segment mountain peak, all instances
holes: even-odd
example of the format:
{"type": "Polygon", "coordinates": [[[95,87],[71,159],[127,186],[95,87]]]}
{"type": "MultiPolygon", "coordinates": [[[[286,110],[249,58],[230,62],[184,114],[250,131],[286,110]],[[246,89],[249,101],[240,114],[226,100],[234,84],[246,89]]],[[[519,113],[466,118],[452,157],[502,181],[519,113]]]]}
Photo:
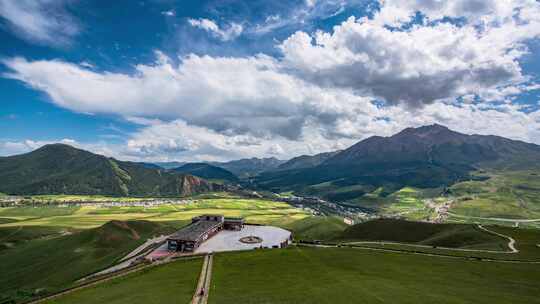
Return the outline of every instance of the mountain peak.
{"type": "Polygon", "coordinates": [[[47,144],[35,150],[36,151],[29,152],[30,154],[35,153],[41,154],[46,153],[44,154],[52,153],[59,154],[57,153],[65,154],[69,154],[71,155],[83,153],[93,154],[91,152],[79,149],[70,145],[62,143],[54,143],[50,144],[47,144]]]}
{"type": "Polygon", "coordinates": [[[394,135],[395,136],[402,134],[414,134],[418,135],[427,134],[431,134],[438,133],[446,131],[452,132],[450,129],[445,126],[437,124],[434,124],[430,125],[426,125],[414,128],[415,127],[411,127],[404,129],[400,132],[394,135]]]}

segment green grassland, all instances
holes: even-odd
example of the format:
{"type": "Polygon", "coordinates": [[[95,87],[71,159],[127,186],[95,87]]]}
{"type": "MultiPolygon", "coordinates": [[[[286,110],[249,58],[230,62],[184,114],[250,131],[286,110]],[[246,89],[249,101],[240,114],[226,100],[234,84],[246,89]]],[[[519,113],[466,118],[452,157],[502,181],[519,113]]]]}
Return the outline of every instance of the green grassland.
{"type": "Polygon", "coordinates": [[[214,267],[209,302],[222,304],[231,303],[396,303],[399,298],[400,303],[540,303],[537,283],[540,278],[540,265],[483,262],[399,253],[387,253],[368,250],[341,248],[311,248],[293,247],[286,250],[274,250],[234,253],[217,254],[214,260],[214,267]]]}
{"type": "Polygon", "coordinates": [[[477,217],[500,218],[529,219],[540,219],[540,174],[535,171],[512,171],[508,172],[496,172],[482,173],[490,178],[483,181],[468,181],[455,184],[450,189],[451,195],[457,198],[451,210],[454,213],[461,215],[477,217]]]}
{"type": "MultiPolygon", "coordinates": [[[[446,249],[438,247],[418,247],[413,244],[369,243],[357,243],[352,245],[356,247],[369,248],[374,248],[386,250],[393,250],[407,252],[413,251],[422,253],[460,257],[476,259],[486,259],[520,261],[533,261],[540,262],[540,247],[537,245],[540,244],[540,230],[534,229],[529,229],[515,228],[500,226],[487,226],[491,230],[511,237],[516,240],[516,246],[519,252],[515,253],[507,253],[509,248],[505,245],[504,248],[491,248],[501,250],[501,252],[462,251],[446,249]]],[[[481,246],[468,245],[462,248],[469,249],[485,249],[487,244],[480,244],[481,246]]],[[[500,247],[500,243],[497,245],[500,247]]]]}
{"type": "Polygon", "coordinates": [[[150,200],[153,198],[147,198],[125,197],[115,197],[99,195],[68,195],[60,194],[58,195],[36,195],[25,197],[25,199],[40,202],[111,202],[120,201],[124,202],[127,201],[131,201],[150,200]]]}
{"type": "Polygon", "coordinates": [[[66,234],[71,233],[70,229],[65,229],[61,227],[44,227],[36,226],[18,227],[12,226],[14,227],[5,227],[0,229],[0,253],[2,253],[2,250],[16,248],[14,247],[23,245],[29,241],[46,238],[52,238],[66,234]]]}
{"type": "MultiPolygon", "coordinates": [[[[248,223],[275,225],[292,231],[296,239],[333,241],[380,240],[453,247],[500,250],[505,250],[506,240],[479,231],[472,225],[438,225],[419,223],[374,221],[350,227],[344,224],[341,217],[329,216],[312,216],[305,211],[284,203],[260,199],[244,199],[232,197],[212,198],[200,198],[184,204],[164,204],[155,206],[103,207],[92,205],[77,207],[50,206],[1,208],[0,213],[0,295],[0,303],[5,299],[23,300],[67,287],[81,277],[109,266],[151,236],[170,232],[189,223],[193,216],[211,213],[245,217],[248,223]]],[[[233,292],[243,285],[233,286],[236,279],[242,282],[252,276],[253,281],[245,283],[246,291],[239,296],[238,303],[247,298],[254,303],[324,303],[330,301],[334,292],[347,294],[346,290],[359,284],[375,273],[376,261],[374,257],[366,258],[368,250],[340,248],[344,252],[325,251],[303,248],[294,248],[289,250],[223,254],[217,256],[215,261],[226,260],[215,265],[216,281],[209,301],[216,303],[233,302],[233,292]],[[308,280],[308,275],[314,278],[313,286],[302,282],[303,288],[291,286],[291,292],[271,295],[283,283],[273,282],[267,291],[264,287],[267,279],[278,280],[276,271],[286,273],[283,286],[291,285],[294,280],[308,280]],[[364,263],[356,264],[364,258],[372,264],[364,277],[362,270],[364,263]],[[248,267],[238,267],[237,257],[244,257],[248,267]],[[269,277],[251,273],[252,268],[262,272],[270,271],[269,277]],[[334,286],[344,278],[349,282],[340,288],[334,286]],[[340,264],[329,261],[333,258],[343,259],[340,264]],[[225,282],[228,275],[235,279],[225,282]],[[229,261],[233,267],[224,267],[229,261]],[[298,261],[302,256],[307,260],[298,261]],[[320,271],[322,280],[317,275],[320,271]]],[[[183,280],[179,274],[176,282],[170,280],[175,277],[166,270],[168,266],[156,271],[155,280],[163,279],[162,284],[153,285],[151,273],[117,280],[82,291],[58,300],[58,303],[86,303],[94,302],[123,303],[124,298],[136,303],[139,291],[141,301],[161,304],[166,294],[176,286],[183,295],[183,288],[173,284],[193,280],[188,295],[193,291],[196,279],[183,280]],[[152,290],[156,291],[156,302],[145,300],[152,295],[152,290]],[[138,290],[127,296],[129,290],[138,290]],[[148,290],[140,291],[145,285],[148,290]]],[[[496,227],[502,234],[519,234],[518,247],[523,243],[524,250],[509,258],[532,259],[540,258],[540,235],[530,230],[496,227]]],[[[404,267],[416,276],[430,275],[426,265],[417,258],[407,253],[386,254],[375,251],[375,256],[380,259],[381,272],[398,266],[398,260],[404,263],[412,256],[412,265],[404,267]],[[413,266],[418,262],[419,274],[414,273],[413,266]]],[[[394,212],[418,211],[427,193],[422,189],[404,188],[387,198],[397,202],[394,212]]],[[[350,295],[369,302],[376,298],[391,299],[390,295],[381,297],[382,289],[376,289],[371,296],[357,290],[349,291],[350,295]]],[[[401,283],[399,279],[385,275],[374,279],[365,286],[372,287],[377,281],[384,286],[401,283]]],[[[403,283],[418,291],[418,297],[429,288],[415,285],[424,283],[424,278],[415,278],[411,284],[403,283]]],[[[467,295],[451,296],[448,303],[466,303],[472,299],[467,295]]],[[[470,283],[476,272],[471,272],[462,265],[455,264],[470,283]]],[[[492,269],[484,265],[488,275],[503,275],[511,269],[492,269]]],[[[516,292],[528,300],[529,291],[526,286],[516,292]]],[[[405,291],[397,287],[389,287],[395,296],[401,296],[405,291]]],[[[447,252],[443,249],[424,248],[438,254],[447,252]]],[[[438,271],[447,271],[452,267],[440,264],[438,271]]],[[[469,289],[452,281],[450,287],[469,289]]],[[[452,289],[446,289],[428,299],[441,296],[452,289]]],[[[489,278],[492,282],[491,287],[498,287],[497,279],[489,278]]],[[[344,301],[343,295],[338,295],[335,302],[344,301]]],[[[448,279],[460,278],[448,273],[448,279]]],[[[405,276],[405,272],[398,268],[399,275],[405,276]]]]}
{"type": "Polygon", "coordinates": [[[200,199],[184,204],[164,204],[151,207],[134,206],[122,207],[103,207],[96,205],[77,207],[46,205],[38,207],[13,207],[0,209],[0,216],[3,220],[0,224],[0,260],[5,261],[0,264],[0,299],[13,299],[22,300],[49,293],[68,286],[81,277],[109,266],[149,237],[170,232],[189,223],[192,217],[203,214],[216,213],[228,216],[244,216],[249,223],[272,224],[289,228],[301,235],[307,235],[319,238],[330,238],[343,228],[338,218],[326,218],[322,217],[306,222],[311,217],[307,212],[281,202],[253,199],[238,199],[229,197],[216,199],[200,199]],[[127,229],[122,223],[128,223],[127,229]]]}
{"type": "Polygon", "coordinates": [[[295,239],[298,240],[332,240],[340,236],[348,226],[344,223],[341,217],[332,216],[307,217],[300,220],[296,220],[286,221],[282,219],[272,224],[286,229],[292,231],[295,239]]]}
{"type": "Polygon", "coordinates": [[[79,304],[92,303],[102,303],[119,304],[123,303],[138,304],[186,303],[189,303],[193,294],[202,264],[202,258],[186,260],[180,260],[173,263],[144,270],[91,287],[44,303],[55,304],[62,304],[75,303],[79,304]]]}
{"type": "Polygon", "coordinates": [[[389,215],[397,215],[408,219],[415,220],[420,220],[425,219],[429,216],[431,212],[429,208],[427,208],[422,200],[422,195],[421,191],[411,187],[405,187],[394,193],[387,198],[392,202],[382,208],[382,213],[389,215]]]}
{"type": "Polygon", "coordinates": [[[414,222],[391,219],[380,219],[359,224],[349,227],[343,232],[339,238],[341,242],[366,241],[382,241],[446,247],[455,248],[469,248],[504,251],[507,250],[507,239],[483,231],[474,225],[460,224],[435,224],[423,222],[414,222]]]}
{"type": "Polygon", "coordinates": [[[83,229],[98,227],[111,220],[144,220],[160,222],[185,222],[196,216],[203,214],[223,214],[227,216],[241,216],[251,223],[263,224],[302,219],[309,216],[307,212],[284,203],[257,199],[244,199],[220,198],[218,199],[201,199],[185,204],[165,204],[152,207],[129,206],[123,207],[102,207],[96,206],[70,207],[46,207],[42,208],[22,207],[4,208],[0,209],[0,218],[13,219],[18,222],[0,223],[0,227],[25,226],[53,226],[83,229]]]}
{"type": "Polygon", "coordinates": [[[76,280],[89,274],[107,267],[135,248],[149,237],[169,233],[175,230],[165,225],[142,221],[132,221],[126,222],[114,221],[97,228],[89,229],[71,234],[58,236],[58,231],[45,230],[50,228],[26,226],[17,231],[15,236],[9,228],[0,229],[7,239],[12,238],[14,242],[23,242],[4,250],[0,250],[0,274],[0,299],[4,298],[21,300],[35,296],[48,293],[68,286],[76,280]]]}

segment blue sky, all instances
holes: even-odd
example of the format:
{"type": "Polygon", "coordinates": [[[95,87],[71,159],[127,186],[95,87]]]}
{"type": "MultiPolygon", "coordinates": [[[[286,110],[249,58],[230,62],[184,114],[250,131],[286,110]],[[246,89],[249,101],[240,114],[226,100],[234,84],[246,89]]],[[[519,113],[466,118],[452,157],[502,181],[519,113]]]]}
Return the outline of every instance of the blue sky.
{"type": "Polygon", "coordinates": [[[433,0],[385,1],[351,0],[241,1],[237,0],[173,1],[0,0],[0,156],[24,153],[51,142],[61,142],[122,159],[153,161],[186,160],[225,160],[256,156],[286,158],[344,148],[371,135],[390,135],[406,127],[437,123],[465,133],[494,134],[540,144],[540,4],[536,1],[457,0],[441,2],[433,0]]]}

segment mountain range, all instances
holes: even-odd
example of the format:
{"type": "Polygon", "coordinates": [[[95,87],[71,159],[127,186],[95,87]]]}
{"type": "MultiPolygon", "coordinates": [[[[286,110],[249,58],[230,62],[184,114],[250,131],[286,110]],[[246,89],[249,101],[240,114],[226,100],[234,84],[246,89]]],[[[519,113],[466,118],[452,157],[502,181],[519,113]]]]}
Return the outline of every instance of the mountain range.
{"type": "Polygon", "coordinates": [[[521,169],[540,165],[540,146],[496,136],[468,135],[456,132],[440,125],[432,125],[416,128],[408,128],[390,137],[372,136],[344,150],[310,156],[304,155],[286,161],[270,158],[261,159],[253,158],[227,162],[189,163],[167,170],[154,164],[119,161],[62,144],[47,145],[30,153],[0,158],[0,192],[11,194],[53,194],[57,193],[150,196],[177,196],[223,189],[223,187],[206,180],[217,180],[237,183],[240,177],[250,179],[249,186],[277,192],[290,191],[311,195],[325,194],[327,198],[340,200],[360,196],[379,187],[390,193],[405,186],[425,188],[444,187],[459,181],[472,178],[471,172],[481,169],[521,169]]]}
{"type": "Polygon", "coordinates": [[[366,192],[381,187],[390,192],[405,186],[413,186],[423,188],[444,187],[461,180],[473,178],[470,173],[479,169],[516,169],[529,168],[540,163],[540,146],[496,136],[468,135],[456,132],[440,125],[432,125],[415,128],[408,128],[390,137],[372,136],[332,156],[314,166],[262,173],[255,180],[258,186],[275,191],[294,191],[306,194],[317,194],[317,190],[322,188],[339,190],[342,199],[347,197],[345,189],[354,187],[349,196],[360,196],[366,192]]]}
{"type": "Polygon", "coordinates": [[[222,190],[222,186],[188,174],[183,174],[149,167],[139,163],[119,161],[72,147],[64,144],[50,144],[42,147],[32,152],[25,154],[0,158],[0,192],[16,195],[39,194],[72,194],[126,196],[184,196],[216,190],[222,190]]]}
{"type": "Polygon", "coordinates": [[[238,177],[229,171],[225,169],[205,163],[188,163],[184,165],[177,168],[171,169],[172,171],[187,174],[193,175],[201,178],[223,182],[238,182],[238,177]]]}

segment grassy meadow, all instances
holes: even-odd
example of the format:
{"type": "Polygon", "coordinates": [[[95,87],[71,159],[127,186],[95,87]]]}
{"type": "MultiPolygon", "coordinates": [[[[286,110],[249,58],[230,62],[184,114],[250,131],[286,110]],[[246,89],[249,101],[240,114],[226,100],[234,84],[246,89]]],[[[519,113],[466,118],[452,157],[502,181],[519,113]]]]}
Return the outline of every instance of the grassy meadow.
{"type": "Polygon", "coordinates": [[[534,171],[513,171],[509,172],[492,172],[488,173],[489,179],[482,181],[468,181],[455,184],[450,189],[450,193],[457,198],[451,210],[452,212],[460,215],[476,217],[522,219],[540,219],[540,175],[534,171]]]}
{"type": "Polygon", "coordinates": [[[34,226],[0,228],[0,241],[5,246],[0,249],[0,292],[0,299],[24,300],[68,287],[77,280],[92,273],[110,266],[150,237],[173,232],[175,229],[165,225],[142,221],[130,221],[126,222],[114,221],[97,228],[88,229],[81,231],[70,231],[56,227],[46,227],[34,226]]]}
{"type": "Polygon", "coordinates": [[[537,283],[540,278],[540,265],[480,262],[458,259],[424,256],[411,254],[377,252],[369,250],[342,248],[311,248],[294,247],[284,250],[272,250],[248,252],[217,254],[214,260],[214,267],[209,302],[222,304],[231,303],[395,303],[398,298],[400,303],[540,303],[537,283]]]}
{"type": "Polygon", "coordinates": [[[265,200],[251,199],[218,198],[216,199],[200,199],[183,204],[165,204],[149,207],[134,206],[116,207],[103,207],[95,205],[76,207],[54,207],[50,206],[36,207],[17,207],[0,209],[0,218],[8,223],[0,223],[0,227],[25,226],[52,226],[85,229],[98,227],[111,220],[145,220],[159,222],[183,222],[188,221],[193,217],[203,214],[214,213],[223,214],[227,216],[240,216],[245,218],[247,222],[263,224],[281,221],[299,220],[310,216],[307,212],[284,203],[265,200]]]}
{"type": "Polygon", "coordinates": [[[50,301],[44,302],[50,304],[62,304],[75,303],[79,304],[102,303],[119,304],[123,303],[138,304],[186,303],[189,303],[194,292],[202,264],[202,258],[196,258],[198,259],[180,260],[170,264],[160,266],[130,274],[125,277],[114,279],[92,287],[50,301]]]}

